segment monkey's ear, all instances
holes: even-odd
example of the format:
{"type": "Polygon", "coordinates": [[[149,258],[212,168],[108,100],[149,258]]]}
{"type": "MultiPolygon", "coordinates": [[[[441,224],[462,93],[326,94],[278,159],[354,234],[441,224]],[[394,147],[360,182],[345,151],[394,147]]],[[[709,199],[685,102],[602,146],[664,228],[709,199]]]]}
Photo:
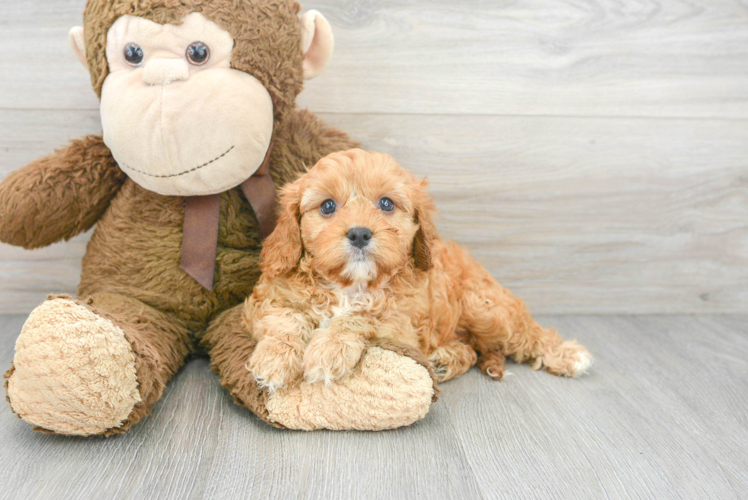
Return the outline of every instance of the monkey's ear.
{"type": "Polygon", "coordinates": [[[84,31],[82,27],[76,26],[71,29],[69,33],[69,40],[74,53],[80,62],[88,69],[88,63],[86,58],[85,49],[84,31]]]}
{"type": "Polygon", "coordinates": [[[311,79],[322,73],[329,63],[332,55],[334,44],[334,39],[331,27],[329,23],[321,13],[315,10],[310,10],[303,15],[300,21],[301,33],[301,50],[304,55],[303,64],[303,75],[304,79],[311,79]]]}

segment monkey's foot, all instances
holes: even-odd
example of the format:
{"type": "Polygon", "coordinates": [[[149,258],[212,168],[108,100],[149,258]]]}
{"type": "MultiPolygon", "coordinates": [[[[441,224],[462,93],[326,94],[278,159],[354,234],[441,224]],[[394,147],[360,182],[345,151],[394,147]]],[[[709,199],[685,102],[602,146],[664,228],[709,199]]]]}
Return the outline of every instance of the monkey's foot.
{"type": "Polygon", "coordinates": [[[5,375],[8,400],[13,411],[23,420],[44,430],[67,435],[99,435],[122,425],[141,398],[138,389],[134,353],[121,328],[110,321],[70,298],[58,297],[49,299],[36,308],[28,318],[16,343],[16,353],[11,367],[5,375]]]}
{"type": "Polygon", "coordinates": [[[276,391],[267,397],[265,418],[268,422],[288,428],[306,430],[326,429],[337,430],[378,430],[391,429],[412,424],[426,415],[438,391],[433,371],[423,355],[411,348],[398,344],[388,342],[370,348],[364,353],[358,366],[352,374],[331,384],[303,382],[296,386],[276,391]]]}

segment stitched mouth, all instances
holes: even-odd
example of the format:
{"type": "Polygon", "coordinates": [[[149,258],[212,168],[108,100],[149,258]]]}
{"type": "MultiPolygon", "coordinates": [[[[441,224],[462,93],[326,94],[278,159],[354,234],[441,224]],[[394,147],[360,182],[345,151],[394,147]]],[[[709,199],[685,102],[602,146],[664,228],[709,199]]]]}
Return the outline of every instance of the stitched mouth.
{"type": "Polygon", "coordinates": [[[157,178],[170,178],[179,176],[187,174],[203,168],[219,160],[231,152],[235,147],[233,144],[229,149],[220,155],[213,159],[203,164],[187,170],[178,173],[165,175],[159,175],[153,174],[136,169],[122,163],[117,162],[120,166],[132,171],[137,172],[144,175],[157,178]]]}

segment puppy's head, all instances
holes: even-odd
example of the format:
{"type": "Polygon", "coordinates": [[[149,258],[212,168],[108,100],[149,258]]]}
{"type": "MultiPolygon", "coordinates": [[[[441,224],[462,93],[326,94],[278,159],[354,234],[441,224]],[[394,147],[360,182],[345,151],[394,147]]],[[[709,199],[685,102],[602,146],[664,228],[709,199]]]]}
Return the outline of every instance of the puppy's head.
{"type": "Polygon", "coordinates": [[[282,212],[275,230],[266,241],[262,252],[263,272],[271,278],[287,273],[295,267],[305,252],[310,256],[312,266],[330,280],[344,286],[376,282],[409,265],[425,271],[431,266],[431,249],[436,233],[431,218],[433,206],[427,193],[425,180],[416,180],[411,173],[401,167],[388,155],[355,150],[328,155],[297,181],[286,186],[281,193],[282,212]]]}

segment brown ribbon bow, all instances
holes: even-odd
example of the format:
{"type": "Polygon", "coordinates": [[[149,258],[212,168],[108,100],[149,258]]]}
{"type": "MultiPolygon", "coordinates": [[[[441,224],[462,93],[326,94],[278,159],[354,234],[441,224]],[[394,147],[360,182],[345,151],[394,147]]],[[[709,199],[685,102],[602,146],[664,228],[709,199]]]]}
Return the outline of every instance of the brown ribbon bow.
{"type": "MultiPolygon", "coordinates": [[[[183,230],[181,269],[191,276],[206,289],[212,290],[214,279],[220,215],[220,205],[221,193],[212,195],[185,197],[185,214],[183,230]]],[[[273,230],[277,221],[276,207],[278,199],[274,184],[269,173],[270,156],[273,146],[271,144],[259,169],[248,179],[240,185],[256,216],[262,238],[266,238],[273,230]]]]}

